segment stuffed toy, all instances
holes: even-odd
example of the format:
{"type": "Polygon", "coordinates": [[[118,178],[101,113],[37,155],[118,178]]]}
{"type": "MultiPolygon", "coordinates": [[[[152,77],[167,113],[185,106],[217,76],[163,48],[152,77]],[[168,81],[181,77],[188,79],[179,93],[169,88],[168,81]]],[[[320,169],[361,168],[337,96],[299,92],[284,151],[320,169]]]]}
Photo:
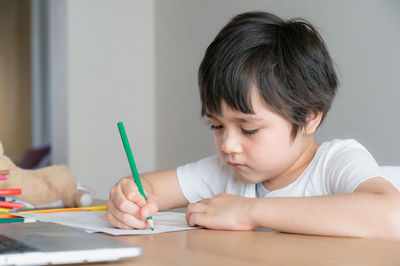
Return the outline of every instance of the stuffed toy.
{"type": "Polygon", "coordinates": [[[19,195],[13,195],[12,197],[28,203],[34,207],[50,206],[52,205],[57,206],[74,207],[87,206],[92,203],[92,196],[87,191],[79,190],[77,185],[77,181],[69,170],[67,166],[63,165],[56,165],[33,170],[28,170],[17,167],[6,155],[5,157],[3,147],[0,141],[0,171],[8,171],[7,180],[0,180],[0,189],[15,188],[20,188],[23,192],[19,195]]]}

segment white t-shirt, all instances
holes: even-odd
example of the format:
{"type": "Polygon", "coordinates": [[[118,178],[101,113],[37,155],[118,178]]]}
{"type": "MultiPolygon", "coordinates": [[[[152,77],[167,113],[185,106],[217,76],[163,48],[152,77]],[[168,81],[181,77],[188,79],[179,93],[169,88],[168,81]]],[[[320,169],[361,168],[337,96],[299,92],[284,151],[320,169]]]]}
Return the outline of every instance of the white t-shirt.
{"type": "Polygon", "coordinates": [[[313,159],[301,175],[292,183],[280,189],[269,191],[260,183],[256,184],[246,184],[237,179],[232,169],[216,154],[195,162],[184,165],[177,168],[177,174],[179,183],[182,191],[187,200],[192,203],[202,199],[209,198],[223,192],[235,195],[253,198],[258,197],[294,197],[326,195],[353,192],[359,184],[369,178],[376,177],[382,177],[380,168],[369,152],[359,143],[353,139],[343,140],[336,139],[320,145],[313,159]]]}

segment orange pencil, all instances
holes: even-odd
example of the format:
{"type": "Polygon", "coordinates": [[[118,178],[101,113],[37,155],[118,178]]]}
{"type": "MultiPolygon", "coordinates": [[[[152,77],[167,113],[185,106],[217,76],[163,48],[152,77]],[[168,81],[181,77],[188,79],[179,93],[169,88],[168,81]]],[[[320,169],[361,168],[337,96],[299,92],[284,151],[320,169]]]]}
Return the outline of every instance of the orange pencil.
{"type": "Polygon", "coordinates": [[[35,210],[23,211],[18,212],[20,213],[48,213],[67,212],[88,211],[98,211],[107,210],[107,206],[90,206],[86,207],[82,207],[70,208],[52,209],[35,210]]]}
{"type": "Polygon", "coordinates": [[[12,214],[7,213],[3,214],[0,214],[0,219],[3,218],[20,218],[21,216],[14,215],[12,214]]]}

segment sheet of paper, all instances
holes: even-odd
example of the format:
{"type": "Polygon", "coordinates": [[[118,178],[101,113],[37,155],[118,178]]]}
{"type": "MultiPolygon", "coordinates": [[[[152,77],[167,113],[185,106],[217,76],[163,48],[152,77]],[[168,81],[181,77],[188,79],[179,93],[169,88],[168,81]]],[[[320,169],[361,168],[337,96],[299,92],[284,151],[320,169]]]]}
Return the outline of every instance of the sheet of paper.
{"type": "Polygon", "coordinates": [[[17,215],[27,218],[37,220],[44,222],[51,222],[74,227],[84,229],[90,232],[101,232],[113,235],[130,235],[153,234],[175,231],[197,229],[200,227],[189,227],[186,221],[185,213],[169,212],[160,212],[153,216],[154,224],[154,232],[150,229],[132,229],[128,230],[118,229],[108,223],[105,217],[106,211],[81,211],[77,212],[69,212],[47,213],[20,213],[17,215]]]}

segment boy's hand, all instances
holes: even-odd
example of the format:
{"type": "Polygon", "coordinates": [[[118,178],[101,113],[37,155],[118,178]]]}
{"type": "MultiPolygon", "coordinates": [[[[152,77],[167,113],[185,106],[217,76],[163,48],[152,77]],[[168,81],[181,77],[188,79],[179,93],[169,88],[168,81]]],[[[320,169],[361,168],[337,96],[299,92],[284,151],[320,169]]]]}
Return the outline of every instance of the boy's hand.
{"type": "Polygon", "coordinates": [[[109,199],[107,202],[107,208],[108,208],[106,217],[110,224],[122,229],[133,229],[131,228],[143,229],[149,227],[148,223],[146,222],[146,218],[155,214],[158,210],[158,206],[156,202],[156,197],[146,192],[147,202],[140,193],[132,177],[128,177],[119,181],[110,191],[109,199]]]}
{"type": "Polygon", "coordinates": [[[251,221],[250,217],[251,203],[252,203],[251,199],[223,193],[212,198],[201,200],[195,203],[189,204],[186,211],[187,222],[191,226],[202,226],[210,229],[231,230],[252,230],[254,226],[251,221]]]}

